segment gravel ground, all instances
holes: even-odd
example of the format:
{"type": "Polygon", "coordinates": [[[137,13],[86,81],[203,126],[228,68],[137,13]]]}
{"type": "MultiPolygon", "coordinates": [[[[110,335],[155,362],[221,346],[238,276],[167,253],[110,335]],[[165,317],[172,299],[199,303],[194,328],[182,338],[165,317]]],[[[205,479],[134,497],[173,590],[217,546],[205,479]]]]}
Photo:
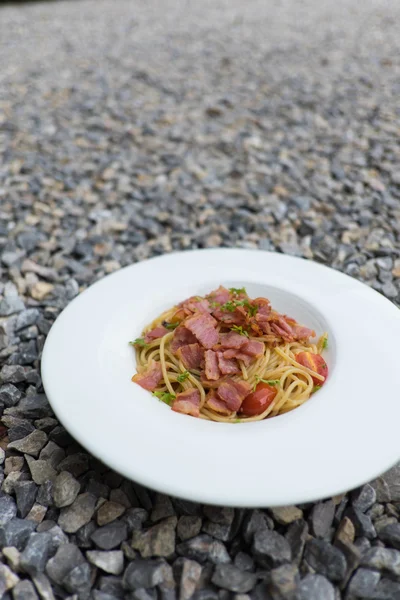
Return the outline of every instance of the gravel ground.
{"type": "Polygon", "coordinates": [[[53,415],[42,390],[39,369],[42,346],[53,320],[70,300],[93,281],[132,262],[173,250],[222,246],[273,249],[326,263],[367,283],[393,301],[400,303],[400,76],[400,4],[395,0],[324,0],[208,0],[86,1],[1,7],[0,12],[0,409],[1,418],[0,597],[9,600],[63,599],[90,600],[355,600],[359,599],[394,600],[400,598],[400,466],[359,490],[312,505],[260,510],[209,507],[163,496],[123,479],[99,463],[74,442],[53,415]]]}

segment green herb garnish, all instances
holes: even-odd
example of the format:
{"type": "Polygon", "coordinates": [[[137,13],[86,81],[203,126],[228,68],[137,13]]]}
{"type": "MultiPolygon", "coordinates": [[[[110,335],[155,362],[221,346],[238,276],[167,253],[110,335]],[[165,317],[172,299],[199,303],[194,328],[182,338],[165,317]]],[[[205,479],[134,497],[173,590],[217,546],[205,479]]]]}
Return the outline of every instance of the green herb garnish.
{"type": "Polygon", "coordinates": [[[149,344],[146,343],[144,339],[145,338],[137,338],[133,341],[129,342],[129,345],[136,346],[140,346],[144,348],[148,347],[149,344]]]}
{"type": "Polygon", "coordinates": [[[329,338],[325,337],[322,344],[322,349],[327,349],[328,347],[328,339],[329,338]]]}
{"type": "Polygon", "coordinates": [[[236,419],[232,422],[236,423],[240,423],[243,421],[240,419],[236,419]]]}
{"type": "Polygon", "coordinates": [[[233,325],[231,328],[231,330],[236,332],[244,336],[249,337],[249,333],[247,331],[243,330],[243,327],[241,326],[233,325]]]}
{"type": "Polygon", "coordinates": [[[218,302],[211,302],[209,303],[212,308],[216,308],[221,306],[222,305],[218,302]]]}
{"type": "Polygon", "coordinates": [[[164,326],[168,329],[172,330],[176,328],[177,326],[178,328],[179,322],[175,322],[173,323],[165,323],[164,326]]]}
{"type": "Polygon", "coordinates": [[[237,305],[235,301],[229,301],[221,306],[221,309],[226,311],[233,312],[236,310],[237,305]]]}
{"type": "Polygon", "coordinates": [[[247,294],[245,287],[241,287],[243,288],[229,288],[229,291],[233,294],[235,295],[244,294],[248,295],[247,294]]]}
{"type": "Polygon", "coordinates": [[[203,301],[203,297],[197,296],[195,296],[195,299],[200,302],[201,301],[203,301]]]}
{"type": "Polygon", "coordinates": [[[314,386],[311,393],[312,393],[312,394],[316,392],[320,389],[321,389],[322,386],[321,385],[318,385],[314,386]]]}
{"type": "Polygon", "coordinates": [[[177,377],[177,381],[181,383],[182,382],[186,380],[189,376],[190,375],[189,371],[184,371],[184,372],[178,375],[177,377]]]}
{"type": "Polygon", "coordinates": [[[254,306],[249,303],[248,307],[249,315],[252,317],[256,315],[258,311],[258,307],[256,306],[254,306]]]}
{"type": "Polygon", "coordinates": [[[168,405],[170,405],[173,400],[177,397],[173,394],[167,392],[157,391],[156,391],[152,393],[155,396],[160,400],[168,405]]]}

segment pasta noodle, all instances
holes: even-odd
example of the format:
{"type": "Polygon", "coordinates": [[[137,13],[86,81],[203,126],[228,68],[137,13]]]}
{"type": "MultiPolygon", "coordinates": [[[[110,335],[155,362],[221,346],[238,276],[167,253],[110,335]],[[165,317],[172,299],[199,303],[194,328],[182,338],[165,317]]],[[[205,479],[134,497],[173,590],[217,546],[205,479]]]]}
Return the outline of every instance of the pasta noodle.
{"type": "MultiPolygon", "coordinates": [[[[250,342],[262,342],[264,347],[263,352],[246,365],[244,360],[238,359],[239,371],[227,377],[234,382],[245,382],[253,392],[261,382],[267,383],[266,387],[273,387],[276,391],[273,399],[261,413],[251,415],[241,414],[240,410],[233,410],[228,414],[223,414],[207,405],[208,394],[215,388],[214,381],[204,381],[200,368],[186,368],[177,352],[172,351],[171,346],[175,333],[175,329],[170,329],[160,337],[142,342],[150,332],[170,326],[175,328],[179,323],[173,322],[178,310],[182,310],[180,305],[171,308],[158,317],[144,329],[142,338],[134,342],[137,362],[137,384],[141,375],[148,372],[154,362],[161,364],[162,378],[153,389],[153,393],[161,399],[166,399],[168,403],[182,393],[191,389],[198,390],[200,396],[198,416],[203,419],[228,423],[258,421],[286,413],[304,404],[325,380],[326,375],[321,374],[321,370],[313,368],[299,362],[302,353],[309,353],[313,356],[320,355],[327,344],[327,333],[322,334],[317,343],[312,343],[306,339],[280,340],[270,334],[254,335],[249,327],[245,338],[250,342]]],[[[233,331],[232,326],[220,321],[217,327],[219,335],[233,331]]],[[[295,321],[288,319],[291,326],[295,321]]]]}

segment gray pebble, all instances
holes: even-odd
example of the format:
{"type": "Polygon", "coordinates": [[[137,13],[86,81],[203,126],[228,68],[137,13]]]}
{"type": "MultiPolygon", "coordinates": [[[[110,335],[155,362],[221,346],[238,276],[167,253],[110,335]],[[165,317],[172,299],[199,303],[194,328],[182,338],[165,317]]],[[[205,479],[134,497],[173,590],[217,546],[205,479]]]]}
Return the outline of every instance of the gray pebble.
{"type": "Polygon", "coordinates": [[[0,548],[9,547],[11,546],[22,552],[31,534],[35,529],[36,523],[15,517],[0,527],[0,548]]]}
{"type": "Polygon", "coordinates": [[[68,456],[63,460],[59,463],[57,467],[58,471],[67,471],[71,473],[74,477],[78,477],[84,473],[89,470],[89,455],[82,453],[76,453],[68,456]]]}
{"type": "Polygon", "coordinates": [[[110,550],[118,547],[121,543],[127,539],[128,535],[127,524],[121,521],[114,521],[114,522],[98,529],[92,534],[91,538],[97,547],[103,550],[110,550]]]}
{"type": "Polygon", "coordinates": [[[24,310],[25,306],[23,300],[17,296],[12,297],[4,298],[0,301],[0,317],[5,317],[19,312],[24,310]]]}
{"type": "Polygon", "coordinates": [[[285,564],[281,566],[271,570],[269,582],[269,593],[272,600],[297,600],[297,592],[300,579],[298,568],[294,565],[285,564]]]}
{"type": "Polygon", "coordinates": [[[36,499],[38,487],[33,481],[17,481],[14,487],[14,490],[16,495],[16,499],[17,507],[19,515],[22,519],[26,517],[30,511],[36,499]]]}
{"type": "Polygon", "coordinates": [[[394,522],[395,523],[390,523],[378,529],[378,535],[379,539],[383,541],[387,545],[400,551],[400,523],[394,522]]]}
{"type": "Polygon", "coordinates": [[[324,540],[311,539],[313,540],[308,541],[305,548],[304,558],[310,567],[314,569],[317,573],[325,576],[333,582],[338,582],[342,580],[345,575],[346,569],[346,559],[341,551],[324,540]]]}
{"type": "Polygon", "coordinates": [[[124,559],[123,552],[118,550],[119,551],[89,551],[85,554],[89,562],[107,573],[118,575],[122,573],[124,564],[124,559]]]}
{"type": "Polygon", "coordinates": [[[215,568],[212,578],[212,582],[217,586],[233,592],[245,593],[251,590],[256,585],[257,578],[254,574],[244,571],[242,571],[233,565],[229,564],[218,564],[215,568]]]}
{"type": "Polygon", "coordinates": [[[175,549],[175,530],[177,523],[177,517],[169,517],[158,524],[145,531],[141,530],[134,530],[132,536],[132,547],[140,552],[141,556],[144,558],[153,556],[162,557],[166,557],[172,555],[175,549]]]}
{"type": "Polygon", "coordinates": [[[30,326],[36,324],[39,319],[40,315],[40,311],[35,308],[29,308],[24,310],[18,314],[15,324],[15,331],[17,332],[30,326]]]}
{"type": "Polygon", "coordinates": [[[157,559],[152,559],[144,560],[138,559],[128,565],[125,571],[123,579],[123,585],[125,589],[134,590],[140,588],[152,588],[162,583],[165,575],[164,570],[164,561],[157,559]]]}
{"type": "Polygon", "coordinates": [[[285,535],[286,538],[289,543],[291,549],[292,557],[294,564],[299,565],[302,558],[305,544],[307,539],[309,527],[308,529],[308,523],[303,520],[299,520],[292,523],[289,527],[285,535]]]}
{"type": "Polygon", "coordinates": [[[54,468],[47,461],[39,460],[35,460],[31,457],[27,456],[26,459],[34,482],[39,485],[45,484],[46,482],[54,480],[57,474],[54,468]]]}
{"type": "Polygon", "coordinates": [[[48,531],[43,533],[32,533],[25,548],[22,553],[20,558],[20,562],[22,570],[32,576],[39,572],[43,572],[50,554],[55,550],[52,537],[48,531]]]}
{"type": "Polygon", "coordinates": [[[0,526],[3,526],[16,516],[17,512],[17,507],[13,499],[9,496],[3,493],[0,493],[0,526]]]}
{"type": "Polygon", "coordinates": [[[63,471],[55,478],[52,489],[52,493],[54,500],[55,507],[62,508],[71,505],[75,500],[80,490],[80,484],[68,471],[63,471]]]}
{"type": "Polygon", "coordinates": [[[226,548],[223,543],[215,540],[206,534],[202,534],[179,544],[176,549],[179,554],[202,563],[206,561],[209,561],[214,564],[223,564],[231,562],[231,560],[226,548]]]}
{"type": "Polygon", "coordinates": [[[35,430],[27,436],[18,440],[11,442],[8,447],[9,449],[13,449],[25,454],[29,454],[30,456],[37,457],[39,456],[40,451],[47,442],[47,434],[43,431],[35,430]]]}
{"type": "Polygon", "coordinates": [[[291,549],[288,541],[281,535],[274,531],[266,530],[262,530],[255,533],[252,549],[256,559],[261,566],[270,567],[276,567],[291,560],[291,549]]]}
{"type": "Polygon", "coordinates": [[[17,583],[12,592],[13,596],[13,600],[39,600],[39,596],[37,594],[33,585],[30,581],[26,580],[22,580],[17,583]]]}
{"type": "Polygon", "coordinates": [[[318,574],[308,574],[300,583],[298,594],[298,600],[336,600],[335,589],[330,581],[322,575],[318,574]]]}
{"type": "Polygon", "coordinates": [[[145,509],[139,508],[129,508],[123,516],[122,520],[127,524],[129,533],[131,533],[136,530],[140,530],[143,528],[143,524],[147,521],[149,517],[148,513],[145,509]]]}
{"type": "Polygon", "coordinates": [[[73,533],[77,532],[79,528],[83,526],[91,520],[95,510],[96,498],[90,494],[85,493],[78,496],[71,505],[61,509],[60,516],[58,522],[59,526],[67,533],[73,533]]]}
{"type": "Polygon", "coordinates": [[[76,567],[66,575],[62,582],[63,587],[68,591],[72,593],[77,593],[78,597],[83,599],[88,597],[90,590],[92,586],[92,572],[89,564],[86,562],[76,567]]]}
{"type": "Polygon", "coordinates": [[[385,571],[394,575],[400,578],[400,551],[396,550],[379,547],[372,547],[363,554],[361,562],[362,566],[385,571]]]}
{"type": "Polygon", "coordinates": [[[70,543],[67,543],[60,545],[55,555],[48,562],[46,568],[46,572],[51,581],[60,585],[65,577],[69,573],[77,566],[83,564],[85,561],[83,554],[76,546],[70,543]]]}
{"type": "Polygon", "coordinates": [[[0,386],[0,402],[6,407],[10,407],[15,406],[21,397],[21,392],[17,387],[10,383],[0,386]]]}
{"type": "Polygon", "coordinates": [[[368,510],[375,504],[376,500],[376,492],[374,488],[369,484],[367,484],[358,490],[352,493],[352,504],[354,508],[364,513],[368,510]]]}
{"type": "Polygon", "coordinates": [[[376,536],[376,531],[371,519],[368,515],[364,514],[359,510],[354,508],[347,511],[347,515],[350,519],[354,525],[356,531],[356,535],[359,536],[365,537],[368,539],[374,539],[376,536]]]}
{"type": "Polygon", "coordinates": [[[355,573],[351,579],[349,583],[348,588],[349,594],[357,597],[366,598],[373,593],[381,577],[379,573],[375,571],[368,569],[363,568],[359,568],[355,573]]]}
{"type": "Polygon", "coordinates": [[[184,541],[191,538],[196,536],[200,533],[202,525],[202,521],[200,517],[196,516],[183,515],[179,519],[177,526],[177,535],[180,540],[184,541]]]}
{"type": "Polygon", "coordinates": [[[329,501],[319,503],[314,506],[311,512],[310,521],[311,531],[315,537],[319,537],[324,538],[327,536],[332,525],[335,512],[335,506],[332,500],[327,500],[329,501]]]}

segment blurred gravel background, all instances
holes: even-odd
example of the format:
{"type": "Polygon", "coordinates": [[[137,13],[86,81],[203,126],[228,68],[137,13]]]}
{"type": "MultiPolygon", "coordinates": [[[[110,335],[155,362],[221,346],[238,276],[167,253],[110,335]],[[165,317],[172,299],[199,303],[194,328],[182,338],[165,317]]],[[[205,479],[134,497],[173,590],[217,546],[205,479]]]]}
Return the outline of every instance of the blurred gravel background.
{"type": "Polygon", "coordinates": [[[323,262],[364,281],[398,304],[400,299],[400,3],[395,0],[335,0],[225,0],[84,1],[7,6],[0,7],[0,347],[1,476],[0,511],[0,598],[19,600],[56,599],[93,600],[355,600],[359,599],[394,600],[400,599],[400,467],[354,492],[312,505],[269,510],[219,509],[168,498],[126,481],[86,454],[55,420],[41,388],[39,361],[46,334],[61,309],[88,284],[124,265],[173,250],[221,246],[273,249],[323,262]]]}

